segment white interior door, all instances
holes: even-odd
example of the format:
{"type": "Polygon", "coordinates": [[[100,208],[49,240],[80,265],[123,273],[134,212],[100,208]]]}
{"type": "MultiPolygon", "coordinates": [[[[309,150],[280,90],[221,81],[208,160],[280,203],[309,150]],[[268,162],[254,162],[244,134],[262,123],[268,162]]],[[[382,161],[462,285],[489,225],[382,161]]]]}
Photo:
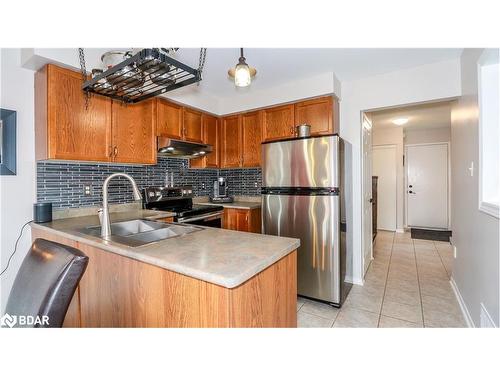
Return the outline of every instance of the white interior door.
{"type": "Polygon", "coordinates": [[[395,231],[397,226],[397,158],[396,145],[386,145],[382,146],[373,146],[373,176],[378,176],[377,205],[377,229],[395,231]]]}
{"type": "Polygon", "coordinates": [[[443,229],[448,229],[448,144],[424,144],[420,145],[407,145],[407,226],[412,227],[443,229]]]}
{"type": "Polygon", "coordinates": [[[362,161],[363,165],[363,185],[362,183],[363,197],[362,207],[363,213],[363,236],[362,234],[363,242],[364,271],[365,273],[371,261],[372,257],[373,232],[372,227],[372,127],[371,123],[366,116],[363,116],[362,136],[363,140],[363,157],[362,161]]]}

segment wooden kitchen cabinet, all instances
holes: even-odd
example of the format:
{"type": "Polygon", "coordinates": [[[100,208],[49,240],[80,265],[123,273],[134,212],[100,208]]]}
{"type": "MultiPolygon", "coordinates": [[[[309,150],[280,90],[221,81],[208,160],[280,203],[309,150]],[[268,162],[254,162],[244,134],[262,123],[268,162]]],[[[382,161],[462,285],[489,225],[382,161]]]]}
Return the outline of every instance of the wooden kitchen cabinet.
{"type": "Polygon", "coordinates": [[[263,110],[262,121],[262,127],[263,141],[268,141],[294,137],[295,128],[294,113],[294,104],[268,108],[263,110]]]}
{"type": "Polygon", "coordinates": [[[202,113],[198,111],[188,108],[184,108],[183,113],[183,139],[187,141],[201,143],[203,142],[202,125],[202,113]]]}
{"type": "Polygon", "coordinates": [[[221,136],[221,168],[256,167],[260,166],[261,143],[262,137],[262,111],[255,111],[247,113],[225,117],[222,119],[221,136]]]}
{"type": "Polygon", "coordinates": [[[219,119],[215,116],[207,114],[202,114],[202,119],[203,143],[208,144],[212,146],[212,152],[206,156],[198,158],[191,159],[190,163],[190,167],[195,168],[219,168],[219,143],[220,145],[219,136],[219,119]]]}
{"type": "Polygon", "coordinates": [[[35,124],[36,160],[47,159],[77,160],[86,161],[108,161],[111,148],[111,103],[110,99],[95,95],[90,98],[88,109],[85,108],[85,96],[81,88],[82,82],[81,73],[49,64],[35,74],[35,124]]]}
{"type": "Polygon", "coordinates": [[[165,100],[163,99],[157,99],[157,135],[167,137],[174,139],[182,139],[183,119],[183,107],[165,100]]]}
{"type": "Polygon", "coordinates": [[[156,163],[157,150],[156,143],[156,102],[153,98],[139,103],[129,105],[125,105],[117,101],[113,101],[112,106],[112,161],[116,162],[131,163],[152,164],[156,163]]]}
{"type": "Polygon", "coordinates": [[[333,99],[330,95],[326,97],[323,97],[299,102],[295,104],[295,125],[306,124],[311,125],[311,135],[322,135],[333,134],[334,130],[333,127],[333,99]]]}
{"type": "Polygon", "coordinates": [[[241,163],[241,167],[258,167],[261,163],[261,152],[262,130],[262,122],[261,120],[262,112],[258,111],[243,114],[241,120],[241,148],[242,152],[241,163]]]}
{"type": "Polygon", "coordinates": [[[221,168],[239,168],[241,161],[241,129],[240,125],[241,117],[237,115],[224,117],[222,120],[221,129],[221,168]]]}
{"type": "Polygon", "coordinates": [[[240,231],[257,233],[261,233],[261,208],[247,209],[224,208],[224,229],[227,229],[240,231]]]}

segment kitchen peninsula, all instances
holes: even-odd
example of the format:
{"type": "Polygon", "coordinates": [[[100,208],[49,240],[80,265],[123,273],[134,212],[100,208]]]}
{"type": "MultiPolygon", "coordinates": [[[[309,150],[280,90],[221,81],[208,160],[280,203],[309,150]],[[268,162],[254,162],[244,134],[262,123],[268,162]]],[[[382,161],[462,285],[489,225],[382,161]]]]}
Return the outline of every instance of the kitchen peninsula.
{"type": "MultiPolygon", "coordinates": [[[[204,227],[200,230],[180,236],[136,247],[131,247],[82,233],[81,228],[100,225],[96,215],[55,220],[44,224],[32,224],[33,239],[43,238],[72,246],[81,250],[90,258],[89,265],[69,308],[64,325],[68,327],[297,327],[296,305],[296,250],[300,241],[296,239],[204,227]]],[[[111,221],[160,219],[157,211],[136,210],[111,214],[111,221]]]]}

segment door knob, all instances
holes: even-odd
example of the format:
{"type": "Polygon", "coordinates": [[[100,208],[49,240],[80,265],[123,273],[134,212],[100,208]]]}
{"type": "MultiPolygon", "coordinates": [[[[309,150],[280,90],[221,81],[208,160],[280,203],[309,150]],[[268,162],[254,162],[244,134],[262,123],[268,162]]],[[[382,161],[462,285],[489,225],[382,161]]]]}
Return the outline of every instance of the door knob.
{"type": "Polygon", "coordinates": [[[409,184],[409,188],[412,188],[414,186],[410,185],[409,184]]]}
{"type": "Polygon", "coordinates": [[[414,192],[410,190],[409,193],[410,194],[417,194],[415,193],[414,192]]]}

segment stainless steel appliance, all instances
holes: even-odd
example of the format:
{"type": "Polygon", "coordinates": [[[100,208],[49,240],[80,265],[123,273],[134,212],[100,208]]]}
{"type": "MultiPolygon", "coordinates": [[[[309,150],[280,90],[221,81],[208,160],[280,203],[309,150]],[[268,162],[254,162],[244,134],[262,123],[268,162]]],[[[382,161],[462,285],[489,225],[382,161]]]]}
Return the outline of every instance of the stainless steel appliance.
{"type": "Polygon", "coordinates": [[[216,181],[214,181],[213,192],[213,196],[210,197],[210,201],[213,202],[228,203],[233,201],[233,198],[229,196],[229,191],[226,178],[224,177],[218,177],[216,181]]]}
{"type": "Polygon", "coordinates": [[[171,157],[190,158],[198,158],[206,155],[212,152],[213,149],[211,145],[184,141],[161,136],[157,138],[157,145],[158,153],[171,157]]]}
{"type": "Polygon", "coordinates": [[[350,284],[345,282],[346,270],[346,231],[347,225],[346,218],[344,186],[344,142],[339,136],[316,136],[263,143],[262,148],[263,167],[262,212],[263,233],[273,235],[299,238],[301,242],[298,252],[297,264],[298,278],[298,295],[340,306],[350,290],[350,284]]]}
{"type": "Polygon", "coordinates": [[[213,227],[222,228],[223,210],[223,206],[201,205],[197,205],[192,203],[193,194],[192,187],[188,186],[182,187],[148,187],[143,190],[143,207],[147,209],[175,212],[174,222],[213,227]]]}

